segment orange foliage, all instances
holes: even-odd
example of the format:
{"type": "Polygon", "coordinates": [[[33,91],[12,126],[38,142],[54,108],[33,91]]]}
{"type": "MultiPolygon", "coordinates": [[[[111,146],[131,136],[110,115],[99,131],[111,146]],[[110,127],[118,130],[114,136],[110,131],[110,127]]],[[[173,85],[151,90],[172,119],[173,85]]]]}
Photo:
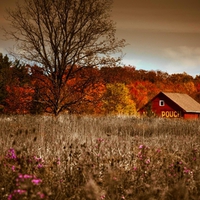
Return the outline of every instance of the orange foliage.
{"type": "Polygon", "coordinates": [[[133,100],[134,100],[136,104],[136,108],[138,109],[144,105],[159,92],[159,89],[155,85],[148,81],[135,81],[133,82],[126,87],[128,87],[133,100]]]}
{"type": "Polygon", "coordinates": [[[30,109],[32,105],[32,102],[34,91],[31,87],[25,86],[26,87],[14,86],[6,86],[7,95],[6,102],[5,112],[11,114],[25,114],[29,113],[30,109]]]}
{"type": "Polygon", "coordinates": [[[100,69],[96,68],[85,68],[80,70],[80,67],[75,66],[68,77],[68,71],[71,68],[67,68],[61,83],[62,87],[55,89],[58,86],[52,81],[51,77],[43,73],[43,69],[34,65],[30,74],[24,70],[23,74],[27,73],[29,76],[19,76],[23,80],[18,80],[18,78],[13,79],[11,83],[7,83],[6,88],[7,95],[5,101],[6,102],[4,111],[7,113],[13,113],[20,114],[29,113],[30,108],[37,109],[35,105],[36,100],[37,101],[45,106],[42,106],[43,111],[53,112],[53,105],[59,98],[59,106],[63,107],[62,111],[66,110],[71,113],[90,114],[102,114],[103,107],[103,103],[102,99],[107,90],[106,85],[108,83],[115,85],[122,82],[128,88],[131,98],[136,103],[136,109],[140,108],[148,102],[152,98],[161,91],[166,92],[176,92],[188,94],[200,102],[200,76],[192,77],[186,73],[180,74],[174,74],[170,75],[160,71],[153,71],[137,70],[133,67],[130,66],[126,67],[118,67],[114,68],[110,67],[105,67],[100,69]],[[27,78],[30,78],[31,84],[27,82],[27,78]],[[25,77],[25,82],[23,79],[25,77]]]}

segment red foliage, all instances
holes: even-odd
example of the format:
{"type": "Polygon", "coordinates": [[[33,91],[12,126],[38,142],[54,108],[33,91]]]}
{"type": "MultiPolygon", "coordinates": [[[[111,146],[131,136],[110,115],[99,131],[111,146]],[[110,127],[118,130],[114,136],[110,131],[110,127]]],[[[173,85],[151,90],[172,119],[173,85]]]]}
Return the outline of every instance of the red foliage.
{"type": "Polygon", "coordinates": [[[6,100],[4,101],[6,102],[5,113],[12,114],[25,114],[29,113],[30,109],[32,105],[32,102],[34,91],[31,87],[26,86],[22,87],[18,86],[6,86],[7,96],[6,100]]]}
{"type": "MultiPolygon", "coordinates": [[[[61,90],[54,90],[55,83],[51,81],[51,77],[44,74],[43,69],[34,65],[31,69],[31,73],[25,68],[17,73],[22,73],[20,80],[17,78],[12,78],[12,82],[7,83],[6,88],[7,95],[5,101],[6,102],[4,112],[9,113],[24,114],[30,112],[30,108],[37,109],[35,104],[36,100],[46,106],[42,107],[43,111],[53,112],[53,104],[59,95],[60,101],[60,106],[67,105],[63,110],[67,110],[72,113],[91,114],[100,114],[102,110],[102,97],[106,90],[106,84],[109,83],[113,84],[122,83],[126,85],[129,89],[132,100],[136,103],[136,108],[138,109],[148,102],[152,98],[161,91],[166,92],[173,92],[186,93],[193,97],[200,102],[200,76],[193,78],[185,73],[181,74],[174,74],[170,75],[160,71],[154,71],[136,70],[135,67],[118,67],[114,68],[110,67],[105,67],[100,69],[96,68],[89,68],[81,69],[75,65],[68,78],[68,68],[63,77],[61,90]],[[28,76],[25,76],[27,72],[28,76]],[[30,78],[30,80],[26,79],[30,78]]],[[[57,76],[56,74],[52,74],[52,76],[57,76]]]]}

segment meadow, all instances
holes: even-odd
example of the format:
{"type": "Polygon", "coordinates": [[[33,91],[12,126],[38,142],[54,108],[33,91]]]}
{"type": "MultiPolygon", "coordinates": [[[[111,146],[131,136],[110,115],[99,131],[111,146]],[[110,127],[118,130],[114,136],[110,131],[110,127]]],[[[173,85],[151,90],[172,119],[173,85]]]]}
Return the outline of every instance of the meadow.
{"type": "Polygon", "coordinates": [[[153,118],[141,118],[118,116],[100,116],[102,117],[86,116],[62,115],[58,117],[46,116],[33,116],[29,115],[21,116],[0,116],[0,200],[22,200],[26,199],[33,200],[45,199],[52,200],[119,200],[125,199],[129,200],[186,200],[199,199],[200,193],[200,120],[165,119],[153,118]]]}

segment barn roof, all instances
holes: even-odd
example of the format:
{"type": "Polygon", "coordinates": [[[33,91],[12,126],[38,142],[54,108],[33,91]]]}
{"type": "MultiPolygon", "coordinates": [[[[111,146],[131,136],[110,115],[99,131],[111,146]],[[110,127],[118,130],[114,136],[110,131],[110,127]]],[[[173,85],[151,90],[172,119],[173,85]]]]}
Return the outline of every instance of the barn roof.
{"type": "Polygon", "coordinates": [[[187,112],[200,112],[200,104],[188,95],[187,94],[177,93],[170,93],[162,92],[163,94],[169,98],[180,107],[187,112]]]}

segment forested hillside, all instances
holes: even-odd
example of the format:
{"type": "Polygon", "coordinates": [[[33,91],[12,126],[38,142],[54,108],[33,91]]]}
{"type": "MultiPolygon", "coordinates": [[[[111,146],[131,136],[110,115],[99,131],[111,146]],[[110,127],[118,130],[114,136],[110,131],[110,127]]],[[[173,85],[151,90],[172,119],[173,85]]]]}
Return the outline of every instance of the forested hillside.
{"type": "MultiPolygon", "coordinates": [[[[110,66],[101,68],[95,67],[82,68],[78,66],[75,66],[64,87],[65,90],[55,95],[60,95],[61,98],[65,103],[61,111],[64,112],[79,114],[135,114],[137,110],[160,91],[185,93],[191,96],[200,103],[200,75],[196,75],[196,77],[191,76],[186,73],[176,74],[170,74],[160,71],[152,71],[138,70],[132,66],[114,67],[110,66]]],[[[52,90],[54,86],[43,70],[43,69],[36,65],[32,66],[26,64],[22,64],[18,61],[11,62],[7,55],[0,54],[0,112],[7,114],[32,114],[53,113],[53,106],[55,102],[50,97],[52,90]]],[[[65,72],[67,77],[67,70],[72,70],[67,68],[65,72]]]]}

